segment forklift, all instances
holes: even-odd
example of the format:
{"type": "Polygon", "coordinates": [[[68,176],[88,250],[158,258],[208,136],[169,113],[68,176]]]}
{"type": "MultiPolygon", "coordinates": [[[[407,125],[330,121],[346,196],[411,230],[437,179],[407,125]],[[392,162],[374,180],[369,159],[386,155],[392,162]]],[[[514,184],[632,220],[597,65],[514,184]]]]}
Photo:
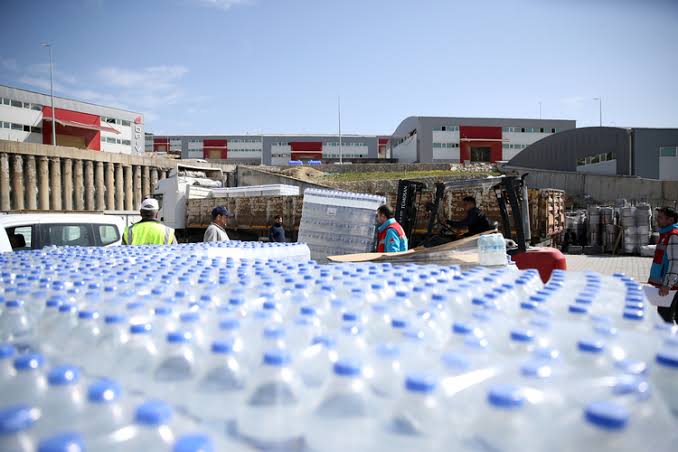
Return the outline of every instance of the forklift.
{"type": "Polygon", "coordinates": [[[527,187],[524,181],[527,174],[519,176],[501,176],[458,180],[445,182],[439,182],[434,185],[432,200],[426,204],[425,209],[428,216],[426,232],[422,240],[417,241],[415,230],[419,210],[426,184],[417,181],[399,180],[395,218],[403,228],[412,246],[435,247],[459,238],[451,234],[448,226],[437,221],[442,201],[447,190],[493,190],[500,212],[503,234],[507,242],[507,253],[520,269],[534,268],[538,270],[543,281],[546,282],[554,269],[566,269],[566,261],[564,255],[555,248],[528,248],[530,236],[527,187]],[[441,231],[435,235],[433,231],[437,223],[441,231]],[[509,206],[512,212],[509,216],[509,206]],[[511,224],[513,218],[513,229],[511,224]]]}

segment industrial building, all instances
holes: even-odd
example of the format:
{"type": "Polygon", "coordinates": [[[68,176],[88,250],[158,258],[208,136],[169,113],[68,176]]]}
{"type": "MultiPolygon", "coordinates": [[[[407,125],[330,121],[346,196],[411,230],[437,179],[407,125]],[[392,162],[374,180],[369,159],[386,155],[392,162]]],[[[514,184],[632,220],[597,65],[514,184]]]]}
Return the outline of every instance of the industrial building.
{"type": "Polygon", "coordinates": [[[340,159],[340,153],[343,159],[376,159],[385,156],[389,136],[363,135],[341,135],[341,153],[340,150],[340,137],[336,135],[230,135],[208,136],[202,135],[184,136],[159,136],[146,134],[146,152],[180,152],[182,159],[226,159],[235,163],[242,162],[261,163],[271,165],[286,165],[291,160],[317,160],[340,159]]]}
{"type": "MultiPolygon", "coordinates": [[[[111,107],[102,106],[54,96],[54,115],[57,145],[107,152],[126,154],[142,154],[144,150],[144,123],[142,114],[111,107]]],[[[23,142],[46,144],[52,144],[52,113],[50,96],[41,93],[0,85],[0,139],[23,142]]]]}
{"type": "Polygon", "coordinates": [[[510,160],[508,166],[515,167],[607,175],[627,175],[660,180],[678,180],[678,129],[650,128],[585,127],[561,132],[547,137],[529,146],[522,152],[510,160]]]}
{"type": "Polygon", "coordinates": [[[413,116],[403,120],[392,135],[390,140],[391,156],[401,163],[466,162],[494,162],[513,158],[529,145],[551,135],[577,127],[575,120],[478,118],[434,117],[413,116]]]}

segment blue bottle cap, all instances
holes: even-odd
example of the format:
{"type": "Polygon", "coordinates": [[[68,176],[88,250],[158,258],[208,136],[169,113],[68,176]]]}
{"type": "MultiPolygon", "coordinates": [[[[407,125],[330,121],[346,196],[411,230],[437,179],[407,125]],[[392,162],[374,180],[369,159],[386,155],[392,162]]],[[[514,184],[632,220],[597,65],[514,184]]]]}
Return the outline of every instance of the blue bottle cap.
{"type": "Polygon", "coordinates": [[[75,312],[77,308],[76,307],[75,305],[69,303],[65,303],[59,306],[59,312],[62,313],[75,312]]]}
{"type": "Polygon", "coordinates": [[[342,315],[343,322],[344,321],[350,322],[352,321],[356,321],[358,320],[358,316],[357,313],[353,312],[344,312],[342,315]]]}
{"type": "Polygon", "coordinates": [[[553,370],[549,362],[541,359],[532,359],[521,366],[520,370],[522,375],[527,377],[534,378],[546,378],[552,375],[553,370]]]}
{"type": "Polygon", "coordinates": [[[506,409],[516,409],[522,407],[525,402],[525,397],[521,388],[517,386],[508,384],[499,384],[491,387],[488,392],[487,399],[490,404],[496,407],[506,409]]]}
{"type": "Polygon", "coordinates": [[[263,336],[268,339],[276,339],[281,338],[285,336],[285,329],[281,326],[273,325],[275,326],[268,326],[264,328],[263,332],[263,336]]]}
{"type": "Polygon", "coordinates": [[[379,357],[384,358],[388,358],[390,359],[398,357],[400,354],[400,348],[396,344],[388,343],[381,343],[376,345],[375,352],[379,357]]]}
{"type": "Polygon", "coordinates": [[[96,311],[86,310],[80,310],[78,313],[78,318],[81,319],[95,319],[99,317],[99,315],[96,311]]]}
{"type": "Polygon", "coordinates": [[[276,367],[283,367],[291,362],[291,358],[288,352],[284,350],[278,349],[273,349],[265,352],[263,356],[263,363],[266,365],[276,367]]]}
{"type": "Polygon", "coordinates": [[[188,312],[184,312],[180,314],[179,318],[181,322],[186,323],[190,323],[197,322],[200,318],[199,313],[195,311],[190,311],[188,312]]]}
{"type": "Polygon", "coordinates": [[[38,452],[82,452],[85,450],[84,443],[82,436],[75,432],[64,432],[47,438],[41,441],[38,446],[38,452]]]}
{"type": "Polygon", "coordinates": [[[172,409],[170,405],[163,401],[159,400],[150,400],[143,403],[136,408],[135,415],[135,422],[142,425],[149,426],[158,426],[166,423],[172,418],[172,409]]]}
{"type": "Polygon", "coordinates": [[[588,405],[585,410],[585,417],[588,422],[603,429],[610,430],[620,430],[625,428],[628,422],[630,415],[627,409],[621,405],[613,401],[598,401],[588,405]]]}
{"type": "Polygon", "coordinates": [[[582,339],[577,342],[577,347],[581,352],[592,353],[598,354],[604,352],[604,345],[602,341],[595,339],[582,339]]]}
{"type": "Polygon", "coordinates": [[[615,362],[615,367],[626,374],[633,375],[646,375],[648,367],[646,362],[639,360],[627,359],[623,359],[615,362]]]}
{"type": "Polygon", "coordinates": [[[238,329],[240,326],[240,320],[236,318],[226,318],[228,319],[224,319],[219,322],[219,327],[221,330],[225,330],[230,331],[238,329]]]}
{"type": "Polygon", "coordinates": [[[142,323],[138,324],[135,324],[131,325],[129,330],[131,334],[147,334],[151,332],[152,328],[151,324],[147,323],[142,323]]]}
{"type": "Polygon", "coordinates": [[[560,356],[560,352],[556,348],[548,347],[538,347],[533,351],[533,355],[537,358],[543,360],[557,360],[560,356]]]}
{"type": "Polygon", "coordinates": [[[410,374],[406,376],[405,383],[405,389],[411,392],[422,393],[428,394],[433,392],[437,386],[437,382],[436,377],[430,374],[416,373],[418,374],[410,374]]]}
{"type": "Polygon", "coordinates": [[[44,363],[44,357],[39,354],[25,354],[17,357],[14,361],[14,368],[18,371],[23,371],[39,369],[43,367],[44,363]]]}
{"type": "Polygon", "coordinates": [[[457,372],[463,372],[469,370],[471,366],[471,362],[469,358],[466,354],[457,352],[446,352],[441,355],[441,360],[445,367],[449,369],[453,370],[457,372]]]}
{"type": "Polygon", "coordinates": [[[212,440],[208,435],[196,433],[181,436],[175,443],[173,448],[173,452],[214,452],[214,446],[212,440]]]}
{"type": "Polygon", "coordinates": [[[312,345],[316,345],[319,344],[326,348],[333,348],[336,344],[336,342],[332,337],[324,335],[318,335],[320,336],[315,336],[312,340],[312,345]]]}
{"type": "Polygon", "coordinates": [[[218,354],[230,354],[233,350],[234,344],[233,340],[214,340],[211,345],[211,352],[218,354]]]}
{"type": "Polygon", "coordinates": [[[623,314],[623,318],[628,320],[637,321],[642,321],[644,318],[644,314],[642,310],[634,309],[624,309],[623,314]]]}
{"type": "Polygon", "coordinates": [[[15,433],[30,428],[38,418],[39,414],[38,410],[32,409],[27,405],[19,404],[21,405],[13,405],[0,409],[0,435],[6,435],[15,433]]]}
{"type": "Polygon", "coordinates": [[[16,350],[14,346],[10,344],[0,344],[0,360],[9,359],[14,357],[16,353],[16,350]]]}
{"type": "Polygon", "coordinates": [[[344,359],[341,359],[334,363],[333,369],[335,374],[341,376],[346,376],[351,377],[360,375],[361,371],[361,366],[357,361],[344,359]]]}
{"type": "Polygon", "coordinates": [[[192,338],[192,334],[187,331],[174,331],[167,334],[167,343],[186,343],[190,342],[192,338]]]}
{"type": "Polygon", "coordinates": [[[655,359],[656,363],[664,367],[669,367],[674,369],[678,369],[678,349],[673,348],[663,350],[656,354],[655,359]]]}
{"type": "Polygon", "coordinates": [[[532,295],[529,297],[529,301],[537,303],[544,303],[547,301],[547,297],[543,295],[538,295],[534,294],[536,295],[532,295]]]}
{"type": "Polygon", "coordinates": [[[113,314],[109,315],[106,315],[104,318],[105,323],[108,324],[117,324],[125,322],[127,320],[125,315],[119,314],[113,314]]]}
{"type": "Polygon", "coordinates": [[[108,403],[119,399],[122,393],[122,389],[120,385],[113,380],[107,379],[99,379],[88,386],[87,395],[89,402],[94,403],[108,403]]]}
{"type": "Polygon", "coordinates": [[[470,333],[474,330],[471,324],[460,322],[454,322],[452,326],[452,332],[455,334],[461,335],[465,335],[470,333]]]}
{"type": "Polygon", "coordinates": [[[584,305],[578,304],[573,304],[568,307],[568,311],[573,314],[585,314],[588,312],[588,308],[584,305]]]}
{"type": "Polygon", "coordinates": [[[511,340],[519,342],[532,342],[535,338],[535,334],[531,330],[523,329],[513,329],[510,333],[511,340]]]}
{"type": "Polygon", "coordinates": [[[51,369],[48,374],[48,381],[50,385],[67,385],[74,384],[78,382],[80,378],[80,373],[78,369],[74,366],[66,365],[61,365],[63,366],[58,366],[51,369]]]}

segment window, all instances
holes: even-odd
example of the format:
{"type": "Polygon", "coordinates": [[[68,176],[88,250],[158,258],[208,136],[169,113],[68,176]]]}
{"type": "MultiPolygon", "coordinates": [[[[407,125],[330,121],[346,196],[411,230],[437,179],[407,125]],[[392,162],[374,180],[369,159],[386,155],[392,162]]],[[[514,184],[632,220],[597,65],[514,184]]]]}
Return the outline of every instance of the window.
{"type": "Polygon", "coordinates": [[[97,229],[102,247],[114,243],[120,239],[119,232],[117,227],[113,225],[98,225],[97,229]]]}
{"type": "Polygon", "coordinates": [[[11,100],[10,104],[11,104],[12,107],[16,107],[21,108],[23,107],[23,103],[19,101],[11,100]]]}
{"type": "Polygon", "coordinates": [[[31,104],[31,110],[40,111],[42,110],[42,106],[38,104],[31,104]]]}
{"type": "MultiPolygon", "coordinates": [[[[105,122],[110,124],[114,124],[116,123],[116,119],[114,118],[105,118],[105,122]]],[[[104,120],[104,118],[101,119],[104,120]]]]}
{"type": "Polygon", "coordinates": [[[126,120],[121,120],[120,123],[123,126],[127,126],[128,128],[131,124],[131,122],[126,120]]]}
{"type": "Polygon", "coordinates": [[[89,225],[83,224],[44,224],[40,226],[41,236],[41,243],[44,247],[53,245],[60,246],[91,246],[95,245],[89,225]]]}
{"type": "Polygon", "coordinates": [[[131,140],[122,140],[122,144],[125,145],[130,146],[131,144],[131,140]]]}
{"type": "Polygon", "coordinates": [[[23,131],[26,132],[30,132],[30,126],[26,125],[23,125],[23,131]]]}
{"type": "Polygon", "coordinates": [[[11,123],[11,129],[13,130],[17,130],[21,131],[23,130],[23,126],[21,124],[11,123]]]}
{"type": "Polygon", "coordinates": [[[552,128],[551,131],[551,133],[556,133],[557,131],[557,129],[556,128],[552,128]]]}
{"type": "Polygon", "coordinates": [[[31,132],[34,133],[41,133],[42,131],[41,127],[37,127],[33,126],[31,128],[31,132]]]}
{"type": "Polygon", "coordinates": [[[6,228],[7,235],[11,246],[13,251],[31,249],[32,240],[32,236],[33,226],[19,226],[8,228],[6,228]]]}
{"type": "Polygon", "coordinates": [[[674,146],[664,146],[660,147],[660,156],[663,157],[676,157],[678,151],[678,147],[674,146]]]}
{"type": "Polygon", "coordinates": [[[526,133],[526,129],[525,128],[521,128],[520,131],[524,133],[525,131],[526,133]]]}
{"type": "Polygon", "coordinates": [[[2,102],[1,103],[5,105],[10,105],[10,99],[6,98],[1,98],[2,102]]]}
{"type": "Polygon", "coordinates": [[[1,124],[3,128],[9,129],[11,127],[9,122],[2,122],[1,124]]]}

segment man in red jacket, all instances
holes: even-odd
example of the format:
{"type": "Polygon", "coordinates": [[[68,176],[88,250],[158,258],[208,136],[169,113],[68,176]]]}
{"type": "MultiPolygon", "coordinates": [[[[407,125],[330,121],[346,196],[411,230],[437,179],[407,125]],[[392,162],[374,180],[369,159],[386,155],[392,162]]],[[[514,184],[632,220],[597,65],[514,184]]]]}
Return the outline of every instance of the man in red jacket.
{"type": "MultiPolygon", "coordinates": [[[[670,291],[674,291],[678,290],[678,213],[674,208],[664,207],[657,210],[656,223],[659,229],[660,236],[656,246],[655,254],[650,272],[648,283],[654,286],[658,287],[658,292],[660,296],[665,297],[669,295],[670,291]]],[[[658,312],[665,322],[675,323],[678,317],[678,292],[676,292],[670,307],[658,307],[658,312]]]]}

